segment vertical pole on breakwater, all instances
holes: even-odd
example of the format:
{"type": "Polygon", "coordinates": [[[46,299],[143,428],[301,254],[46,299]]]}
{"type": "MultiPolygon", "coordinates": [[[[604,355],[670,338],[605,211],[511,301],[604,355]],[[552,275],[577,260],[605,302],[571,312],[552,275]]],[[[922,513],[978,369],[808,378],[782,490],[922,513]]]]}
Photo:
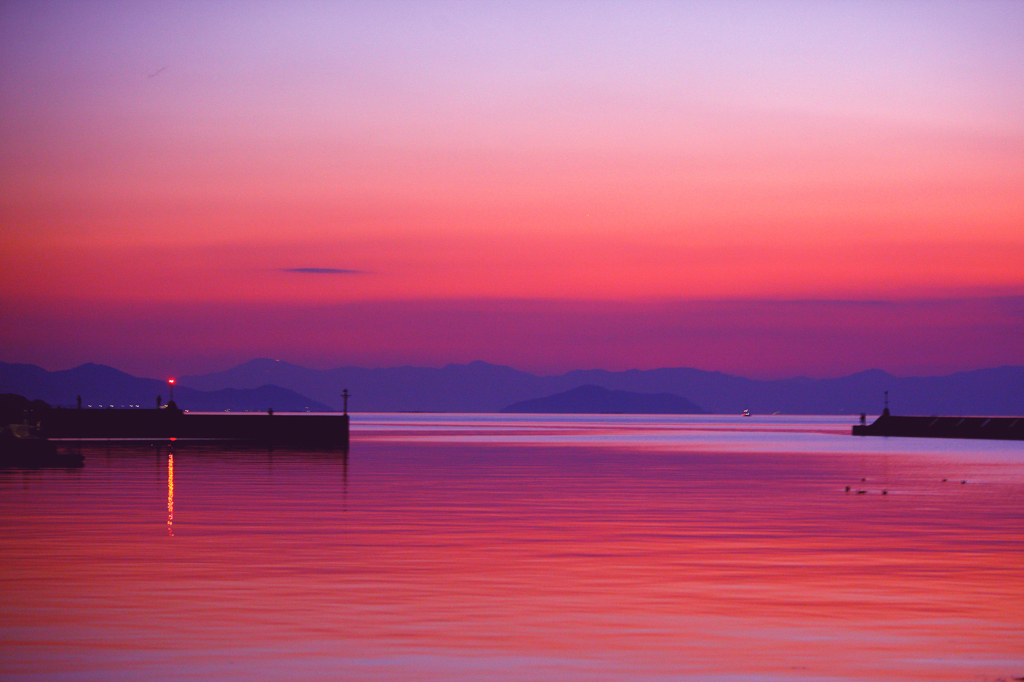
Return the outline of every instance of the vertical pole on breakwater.
{"type": "Polygon", "coordinates": [[[343,427],[344,429],[343,444],[345,471],[346,491],[347,495],[347,461],[349,445],[349,436],[350,432],[349,425],[349,418],[347,413],[348,399],[351,395],[345,387],[341,395],[343,399],[343,427]]]}

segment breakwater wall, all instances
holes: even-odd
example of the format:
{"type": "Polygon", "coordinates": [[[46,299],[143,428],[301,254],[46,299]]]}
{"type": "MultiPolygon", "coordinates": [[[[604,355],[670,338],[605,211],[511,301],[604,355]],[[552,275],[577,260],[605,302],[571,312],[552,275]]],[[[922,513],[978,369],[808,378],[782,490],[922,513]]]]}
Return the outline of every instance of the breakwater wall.
{"type": "Polygon", "coordinates": [[[1024,440],[1024,417],[992,417],[896,416],[884,414],[873,423],[866,425],[855,425],[852,429],[853,435],[866,436],[883,436],[1007,440],[1024,440]]]}
{"type": "Polygon", "coordinates": [[[42,423],[43,436],[47,438],[70,439],[190,439],[251,442],[272,445],[311,445],[329,447],[343,447],[349,444],[349,418],[347,414],[265,413],[191,413],[171,408],[159,409],[57,409],[49,411],[42,423]]]}

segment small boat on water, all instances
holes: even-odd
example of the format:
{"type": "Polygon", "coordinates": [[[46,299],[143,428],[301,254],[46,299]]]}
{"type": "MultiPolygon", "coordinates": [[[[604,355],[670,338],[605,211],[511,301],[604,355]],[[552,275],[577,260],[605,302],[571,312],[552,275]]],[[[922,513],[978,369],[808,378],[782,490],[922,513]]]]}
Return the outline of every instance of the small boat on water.
{"type": "Polygon", "coordinates": [[[746,417],[750,417],[751,415],[749,409],[745,409],[742,414],[741,416],[746,417]]]}

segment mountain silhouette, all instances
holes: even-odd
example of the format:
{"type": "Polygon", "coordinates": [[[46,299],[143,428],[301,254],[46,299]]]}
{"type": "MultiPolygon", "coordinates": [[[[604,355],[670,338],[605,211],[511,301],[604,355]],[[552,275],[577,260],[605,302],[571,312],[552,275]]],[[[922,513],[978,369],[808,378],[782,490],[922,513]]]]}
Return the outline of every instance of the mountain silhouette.
{"type": "Polygon", "coordinates": [[[953,414],[1024,415],[1024,367],[1000,367],[933,377],[898,377],[875,368],[840,378],[814,379],[801,377],[777,380],[758,380],[691,368],[667,368],[623,371],[577,370],[558,375],[541,376],[486,362],[451,364],[441,368],[405,367],[374,369],[351,367],[317,370],[268,359],[257,359],[223,372],[180,378],[181,384],[209,391],[228,387],[247,388],[267,384],[280,385],[340,410],[342,388],[347,388],[354,395],[350,404],[355,411],[496,412],[514,403],[555,394],[588,384],[641,393],[671,393],[685,397],[710,413],[737,414],[748,408],[755,414],[877,414],[882,410],[883,391],[890,390],[891,409],[901,414],[953,414]]]}
{"type": "MultiPolygon", "coordinates": [[[[158,394],[165,404],[169,398],[168,385],[164,381],[136,377],[107,366],[89,363],[67,370],[49,372],[35,365],[0,363],[0,393],[13,393],[44,401],[52,405],[75,406],[77,395],[82,397],[83,406],[101,407],[138,405],[144,408],[155,407],[158,394]]],[[[314,411],[334,411],[331,407],[279,386],[265,385],[245,389],[225,388],[213,391],[201,391],[187,386],[175,385],[174,398],[180,408],[195,411],[266,411],[269,407],[281,412],[314,411]]]]}
{"type": "MultiPolygon", "coordinates": [[[[176,402],[188,409],[238,409],[241,394],[214,396],[208,404],[201,395],[232,389],[239,391],[271,391],[273,387],[290,392],[255,397],[252,409],[271,407],[278,411],[342,409],[342,389],[351,391],[350,409],[360,412],[497,412],[515,403],[558,394],[585,385],[644,394],[669,393],[685,397],[711,414],[737,414],[748,408],[753,414],[878,414],[882,408],[883,392],[888,390],[893,413],[911,415],[1024,415],[1024,366],[1007,366],[932,377],[897,377],[880,370],[868,370],[840,378],[757,380],[690,368],[668,368],[620,371],[578,370],[558,375],[541,376],[486,362],[451,364],[440,368],[404,367],[377,369],[350,367],[318,370],[268,359],[256,359],[225,371],[197,376],[180,376],[175,391],[176,402]],[[197,400],[195,408],[187,405],[186,398],[197,400]]],[[[62,405],[73,404],[77,394],[88,402],[152,405],[158,393],[167,398],[167,384],[158,380],[137,378],[109,367],[91,364],[52,373],[33,365],[0,363],[0,392],[11,392],[62,405]]]]}
{"type": "Polygon", "coordinates": [[[577,414],[705,414],[704,410],[681,396],[670,393],[659,393],[653,394],[609,389],[595,385],[584,385],[564,392],[540,398],[518,402],[503,408],[500,412],[509,413],[554,413],[577,414]]]}

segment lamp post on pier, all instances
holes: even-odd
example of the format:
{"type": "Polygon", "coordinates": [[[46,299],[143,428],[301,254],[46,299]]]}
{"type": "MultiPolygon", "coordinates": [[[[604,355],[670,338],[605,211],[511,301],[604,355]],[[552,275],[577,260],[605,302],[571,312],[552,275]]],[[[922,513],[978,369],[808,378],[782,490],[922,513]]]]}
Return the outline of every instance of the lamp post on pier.
{"type": "Polygon", "coordinates": [[[347,405],[348,399],[350,395],[346,387],[341,395],[343,398],[343,414],[347,415],[347,405]]]}

